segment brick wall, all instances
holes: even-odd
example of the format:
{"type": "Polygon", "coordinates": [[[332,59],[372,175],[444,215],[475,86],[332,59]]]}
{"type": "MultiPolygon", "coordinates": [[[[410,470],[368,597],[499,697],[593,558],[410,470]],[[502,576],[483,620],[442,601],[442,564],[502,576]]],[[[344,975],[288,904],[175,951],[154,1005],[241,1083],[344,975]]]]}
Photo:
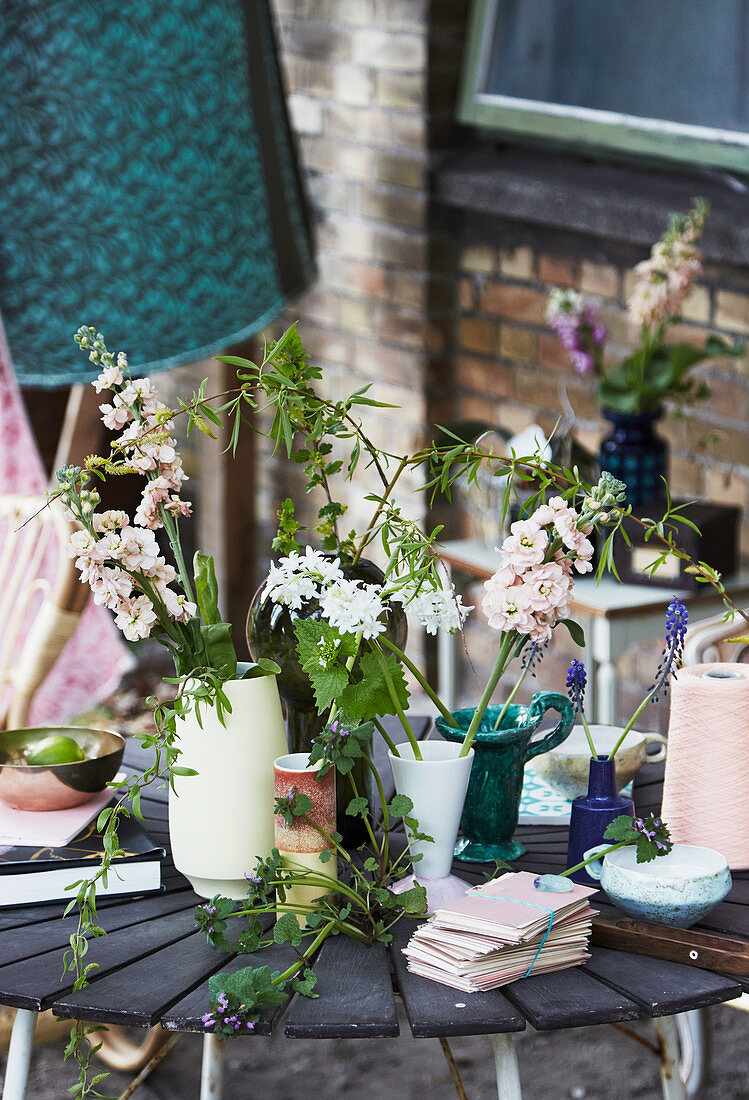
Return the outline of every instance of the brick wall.
{"type": "MultiPolygon", "coordinates": [[[[427,421],[427,379],[433,358],[441,352],[444,341],[435,304],[438,292],[433,274],[439,241],[431,215],[428,176],[433,151],[450,138],[457,69],[455,51],[447,48],[465,18],[466,0],[274,0],[292,121],[296,132],[315,225],[319,279],[287,317],[299,320],[304,343],[324,368],[323,390],[337,396],[367,383],[374,383],[377,398],[403,407],[396,420],[388,411],[367,411],[367,427],[374,439],[400,453],[411,450],[421,441],[427,421]]],[[[261,465],[260,508],[267,534],[279,499],[300,485],[295,473],[283,462],[261,465]]],[[[347,493],[349,526],[361,527],[372,512],[364,494],[380,486],[364,471],[347,493]]],[[[410,496],[409,509],[423,515],[423,498],[410,496]]],[[[403,491],[418,487],[416,481],[403,477],[403,491]]]]}
{"type": "MultiPolygon", "coordinates": [[[[536,420],[550,431],[559,413],[563,391],[577,414],[580,440],[596,450],[603,427],[592,388],[570,370],[564,351],[544,324],[545,299],[551,285],[574,286],[593,296],[611,333],[611,354],[623,354],[635,338],[623,304],[633,266],[646,255],[642,249],[435,208],[429,174],[456,137],[454,102],[468,3],[459,0],[274,0],[290,108],[315,221],[320,279],[286,319],[298,318],[304,341],[324,369],[324,389],[337,395],[372,381],[375,395],[403,407],[402,414],[374,413],[367,421],[376,439],[402,453],[420,442],[429,424],[474,417],[516,430],[536,420]]],[[[660,429],[672,446],[671,477],[676,492],[749,503],[749,368],[745,362],[714,363],[703,371],[713,390],[711,398],[682,421],[670,416],[660,429]]],[[[749,273],[724,267],[707,269],[686,310],[683,335],[701,337],[709,330],[731,335],[749,332],[749,273]]],[[[277,504],[286,494],[301,498],[297,471],[278,459],[259,462],[261,545],[268,546],[277,504]]],[[[495,638],[475,615],[466,637],[475,674],[464,661],[463,700],[474,701],[476,687],[494,656],[495,638]]],[[[653,670],[658,647],[640,650],[626,662],[622,707],[627,712],[653,670]]],[[[348,493],[350,524],[360,526],[370,512],[363,495],[376,485],[363,473],[348,493]]],[[[455,504],[432,514],[454,535],[471,533],[477,518],[455,504]]],[[[543,687],[559,687],[569,653],[559,644],[540,678],[543,687]]],[[[424,512],[421,498],[409,498],[411,512],[424,512]]],[[[743,548],[749,547],[749,524],[742,527],[743,548]]],[[[665,711],[652,724],[665,724],[665,711]]],[[[481,591],[468,591],[477,603],[481,591]]]]}
{"type": "MultiPolygon", "coordinates": [[[[496,245],[476,244],[470,238],[462,244],[455,280],[455,398],[459,416],[484,419],[515,431],[537,420],[550,431],[560,411],[563,393],[579,418],[576,431],[582,442],[596,451],[604,428],[593,382],[580,377],[570,367],[568,354],[543,321],[547,295],[553,285],[577,288],[593,301],[610,334],[607,354],[613,364],[637,343],[637,327],[627,315],[625,299],[633,283],[633,265],[644,257],[642,251],[627,251],[583,238],[555,249],[555,234],[551,231],[502,248],[501,229],[496,245]]],[[[679,494],[735,503],[745,508],[749,502],[749,359],[715,360],[696,371],[710,384],[710,398],[679,416],[672,409],[657,429],[671,444],[671,488],[679,494]]],[[[684,323],[674,328],[669,338],[701,341],[711,332],[731,338],[749,333],[749,272],[709,265],[684,308],[684,323]]],[[[742,523],[742,549],[749,553],[749,521],[742,523]]]]}

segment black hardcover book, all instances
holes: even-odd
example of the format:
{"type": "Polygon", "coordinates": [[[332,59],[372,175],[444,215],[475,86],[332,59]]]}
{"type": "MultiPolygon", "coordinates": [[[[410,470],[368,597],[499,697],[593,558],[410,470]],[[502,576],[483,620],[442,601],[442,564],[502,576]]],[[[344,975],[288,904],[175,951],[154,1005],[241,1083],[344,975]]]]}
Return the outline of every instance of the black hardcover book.
{"type": "MultiPolygon", "coordinates": [[[[102,859],[104,842],[93,821],[65,847],[45,847],[0,846],[0,907],[71,899],[75,894],[65,887],[87,876],[102,859]]],[[[130,817],[120,820],[118,831],[120,846],[126,854],[113,862],[105,887],[101,880],[97,885],[97,897],[121,895],[138,895],[161,891],[161,862],[166,854],[163,848],[155,846],[137,822],[130,817]]]]}

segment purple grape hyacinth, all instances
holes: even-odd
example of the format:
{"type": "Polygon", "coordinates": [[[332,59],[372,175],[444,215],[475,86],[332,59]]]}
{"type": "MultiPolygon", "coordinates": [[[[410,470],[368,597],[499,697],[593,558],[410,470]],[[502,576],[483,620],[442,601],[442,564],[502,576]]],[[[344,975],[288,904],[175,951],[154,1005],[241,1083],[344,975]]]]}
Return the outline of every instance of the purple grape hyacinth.
{"type": "Polygon", "coordinates": [[[584,696],[587,684],[587,674],[584,664],[580,661],[573,658],[570,663],[567,673],[566,686],[568,690],[568,695],[577,713],[583,714],[584,710],[584,696]]]}
{"type": "Polygon", "coordinates": [[[688,623],[688,609],[681,599],[674,597],[668,605],[666,617],[666,643],[664,647],[652,689],[652,700],[656,701],[667,694],[671,678],[681,666],[684,646],[688,623]]]}

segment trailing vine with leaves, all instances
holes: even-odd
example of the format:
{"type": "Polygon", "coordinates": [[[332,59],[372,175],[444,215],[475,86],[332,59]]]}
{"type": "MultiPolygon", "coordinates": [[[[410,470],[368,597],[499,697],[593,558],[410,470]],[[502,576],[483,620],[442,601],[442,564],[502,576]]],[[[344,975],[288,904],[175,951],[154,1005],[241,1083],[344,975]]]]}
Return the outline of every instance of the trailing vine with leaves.
{"type": "MultiPolygon", "coordinates": [[[[425,498],[449,497],[457,480],[475,481],[482,466],[506,480],[500,516],[503,523],[520,486],[533,491],[520,507],[526,516],[554,493],[587,515],[594,503],[608,529],[596,572],[615,571],[612,545],[627,517],[639,523],[656,552],[651,571],[673,554],[700,583],[711,585],[724,601],[728,616],[745,613],[730,598],[718,573],[708,563],[693,560],[678,544],[679,528],[695,526],[669,496],[664,514],[655,520],[634,517],[615,491],[604,496],[580,478],[578,468],[547,463],[538,456],[506,456],[442,428],[440,440],[403,457],[376,445],[357,415],[362,408],[394,408],[369,396],[368,385],[337,401],[319,396],[314,385],[321,377],[292,325],[278,340],[266,344],[259,363],[232,355],[220,359],[237,368],[238,386],[208,397],[205,382],[175,410],[157,403],[147,380],[130,381],[123,355],[109,353],[99,333],[82,328],[77,341],[103,371],[95,385],[117,389],[104,421],[125,429],[105,457],[89,456],[83,466],[61,470],[57,493],[86,532],[76,545],[83,572],[113,606],[135,637],[143,636],[141,611],[154,610],[155,631],[175,658],[174,701],[148,700],[156,728],[139,739],[155,753],[153,766],[117,787],[118,802],[101,813],[98,823],[104,838],[104,859],[93,875],[74,884],[75,894],[65,913],[78,909],[78,923],[63,964],[80,990],[97,964],[88,959],[89,942],[104,934],[96,914],[95,883],[105,881],[119,850],[117,823],[131,813],[140,818],[141,792],[153,781],[187,773],[179,764],[178,724],[181,717],[205,704],[230,709],[223,685],[237,669],[229,625],[221,620],[211,560],[198,554],[190,577],[178,540],[176,519],[190,507],[156,484],[161,477],[180,483],[170,432],[177,417],[186,416],[188,435],[194,428],[211,436],[228,425],[228,449],[236,449],[242,425],[258,431],[258,414],[273,412],[267,438],[303,470],[307,492],[322,494],[315,531],[323,548],[353,563],[375,545],[386,558],[385,581],[416,594],[441,590],[444,581],[439,558],[439,525],[427,530],[405,513],[394,494],[405,472],[420,474],[425,498]],[[145,536],[134,536],[127,516],[95,520],[99,494],[89,483],[135,470],[148,478],[141,512],[151,526],[163,525],[172,543],[183,593],[166,595],[171,572],[145,536]],[[346,504],[334,497],[334,478],[351,481],[363,464],[375,471],[381,489],[366,496],[373,513],[363,532],[344,532],[346,504]],[[118,530],[151,556],[130,566],[119,549],[118,530]]],[[[251,889],[243,906],[217,898],[211,938],[220,947],[227,922],[247,918],[249,928],[232,950],[255,950],[262,942],[256,921],[275,912],[280,918],[273,933],[297,949],[310,939],[290,973],[249,975],[212,983],[214,1014],[222,991],[229,1007],[249,1012],[296,981],[299,992],[313,991],[308,959],[325,936],[342,932],[368,940],[387,937],[397,914],[423,912],[417,894],[394,895],[389,885],[403,868],[404,853],[391,860],[391,832],[403,820],[412,840],[421,836],[403,801],[382,799],[383,821],[373,820],[363,792],[353,789],[349,812],[363,816],[371,850],[363,860],[341,848],[338,833],[329,838],[345,878],[316,881],[326,899],[304,932],[283,901],[289,872],[271,861],[254,872],[268,886],[262,896],[251,889]]],[[[337,727],[333,713],[311,757],[347,776],[368,717],[387,740],[380,716],[393,712],[404,721],[407,701],[403,665],[434,695],[413,663],[383,638],[364,648],[343,649],[326,670],[336,679],[326,690],[308,648],[341,641],[323,623],[298,639],[303,665],[314,682],[319,707],[336,706],[339,694],[348,690],[337,727]]],[[[77,1058],[81,1077],[72,1092],[83,1100],[93,1095],[104,1076],[93,1071],[86,1024],[75,1023],[65,1056],[77,1058]]],[[[299,551],[300,525],[291,499],[282,503],[274,549],[287,556],[299,551]]],[[[272,662],[258,662],[249,675],[277,672],[272,662]]],[[[366,756],[376,786],[382,787],[370,756],[366,756]]]]}

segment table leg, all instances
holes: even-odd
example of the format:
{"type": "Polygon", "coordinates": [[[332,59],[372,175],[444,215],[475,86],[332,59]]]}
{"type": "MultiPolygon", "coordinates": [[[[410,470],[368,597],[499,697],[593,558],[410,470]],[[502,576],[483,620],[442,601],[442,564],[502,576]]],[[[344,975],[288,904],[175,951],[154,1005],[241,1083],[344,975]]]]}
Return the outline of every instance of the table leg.
{"type": "Polygon", "coordinates": [[[663,1096],[664,1100],[687,1100],[687,1091],[679,1071],[680,1053],[678,1029],[675,1016],[664,1016],[654,1020],[655,1029],[660,1042],[661,1052],[661,1076],[663,1096]]]}
{"type": "Polygon", "coordinates": [[[31,1058],[34,1035],[38,1014],[32,1010],[19,1009],[16,1013],[11,1035],[2,1096],[2,1100],[24,1100],[31,1058]]]}
{"type": "Polygon", "coordinates": [[[679,1039],[680,1051],[680,1073],[685,1085],[687,1096],[692,1098],[700,1095],[708,1080],[710,1065],[711,1031],[709,1008],[701,1008],[680,1013],[675,1017],[679,1039]]]}
{"type": "Polygon", "coordinates": [[[617,687],[616,670],[613,660],[610,625],[605,618],[592,618],[590,628],[590,649],[593,660],[593,675],[595,680],[594,707],[594,722],[613,726],[616,722],[616,701],[617,687]]]}
{"type": "Polygon", "coordinates": [[[204,1036],[203,1047],[200,1100],[221,1100],[223,1089],[223,1068],[224,1042],[209,1033],[204,1036]]]}
{"type": "Polygon", "coordinates": [[[500,1033],[488,1036],[492,1046],[494,1055],[498,1096],[499,1100],[522,1100],[522,1095],[513,1036],[507,1033],[500,1033]]]}
{"type": "MultiPolygon", "coordinates": [[[[458,631],[452,634],[441,629],[437,635],[438,687],[440,697],[450,712],[455,708],[455,687],[457,650],[462,634],[458,631]]],[[[449,565],[443,562],[444,573],[443,586],[446,592],[450,592],[452,585],[452,571],[449,565]]]]}

